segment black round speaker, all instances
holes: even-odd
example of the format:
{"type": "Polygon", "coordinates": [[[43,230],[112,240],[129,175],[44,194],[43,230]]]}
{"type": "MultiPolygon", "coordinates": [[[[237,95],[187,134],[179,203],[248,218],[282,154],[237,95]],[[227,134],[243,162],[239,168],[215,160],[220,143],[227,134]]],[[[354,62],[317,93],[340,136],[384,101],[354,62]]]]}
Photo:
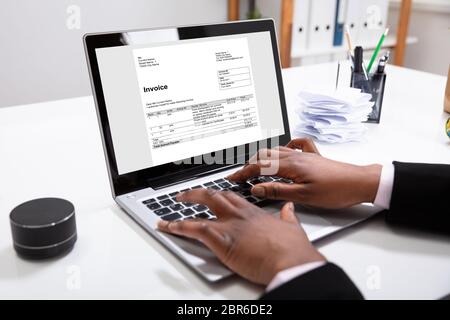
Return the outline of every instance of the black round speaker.
{"type": "Polygon", "coordinates": [[[72,203],[66,200],[57,198],[42,198],[29,201],[22,204],[13,209],[10,215],[10,219],[14,248],[19,255],[25,258],[32,259],[42,259],[54,257],[67,252],[72,249],[77,239],[77,235],[75,217],[75,209],[72,203]]]}

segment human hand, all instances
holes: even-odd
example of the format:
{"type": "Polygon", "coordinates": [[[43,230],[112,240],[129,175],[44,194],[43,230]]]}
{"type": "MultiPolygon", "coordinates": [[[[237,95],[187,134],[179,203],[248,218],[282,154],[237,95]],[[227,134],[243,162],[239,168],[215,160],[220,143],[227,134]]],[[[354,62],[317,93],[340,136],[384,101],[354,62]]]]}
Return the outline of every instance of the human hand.
{"type": "Polygon", "coordinates": [[[218,219],[214,221],[198,219],[174,222],[162,221],[158,222],[158,230],[198,240],[205,244],[218,258],[224,264],[236,273],[253,282],[266,285],[273,279],[278,272],[294,266],[316,261],[325,261],[324,257],[317,251],[307,238],[306,234],[296,218],[292,201],[282,207],[279,218],[250,203],[233,192],[220,192],[213,189],[196,189],[187,192],[178,194],[176,199],[183,202],[198,203],[208,206],[216,215],[218,219]]]}
{"type": "Polygon", "coordinates": [[[233,181],[244,181],[264,174],[264,168],[271,167],[278,167],[277,176],[293,180],[292,184],[276,182],[262,183],[258,184],[251,189],[252,194],[259,197],[292,201],[307,205],[325,208],[340,208],[347,207],[364,202],[374,202],[379,183],[382,165],[359,166],[327,159],[321,156],[313,142],[308,139],[294,139],[287,146],[266,150],[261,150],[240,170],[226,178],[233,181]],[[295,149],[302,149],[302,153],[295,149]]]}

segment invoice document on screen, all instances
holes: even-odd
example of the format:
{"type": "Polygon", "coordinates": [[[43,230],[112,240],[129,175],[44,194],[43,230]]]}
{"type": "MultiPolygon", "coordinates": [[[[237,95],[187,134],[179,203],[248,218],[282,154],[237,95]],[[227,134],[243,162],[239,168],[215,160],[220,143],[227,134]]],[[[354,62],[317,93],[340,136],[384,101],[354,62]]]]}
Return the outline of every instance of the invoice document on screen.
{"type": "Polygon", "coordinates": [[[153,166],[179,160],[267,138],[260,125],[247,37],[219,40],[170,44],[162,46],[133,49],[133,53],[148,137],[153,161],[153,166]]]}

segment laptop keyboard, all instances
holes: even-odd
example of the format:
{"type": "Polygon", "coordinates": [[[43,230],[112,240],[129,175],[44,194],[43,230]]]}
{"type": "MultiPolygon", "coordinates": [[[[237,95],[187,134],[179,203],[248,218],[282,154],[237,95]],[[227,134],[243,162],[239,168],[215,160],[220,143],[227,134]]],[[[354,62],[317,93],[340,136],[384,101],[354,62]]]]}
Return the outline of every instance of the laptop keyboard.
{"type": "Polygon", "coordinates": [[[221,191],[231,191],[236,193],[248,201],[260,207],[267,205],[269,200],[256,197],[251,194],[250,190],[254,185],[265,182],[275,182],[292,183],[292,181],[284,178],[264,176],[259,177],[253,178],[243,183],[238,183],[226,180],[227,179],[219,179],[174,192],[156,197],[148,199],[142,202],[152,213],[167,221],[171,221],[195,219],[206,219],[213,220],[217,218],[206,206],[202,205],[184,202],[178,202],[176,199],[176,195],[180,192],[184,192],[192,189],[203,188],[210,188],[221,191]]]}

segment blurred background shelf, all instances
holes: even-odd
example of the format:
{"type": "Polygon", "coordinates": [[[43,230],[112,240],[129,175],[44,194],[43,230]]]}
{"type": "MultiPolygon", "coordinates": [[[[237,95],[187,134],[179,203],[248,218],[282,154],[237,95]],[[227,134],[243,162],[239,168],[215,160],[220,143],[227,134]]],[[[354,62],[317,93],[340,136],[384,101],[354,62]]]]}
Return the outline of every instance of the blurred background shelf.
{"type": "MultiPolygon", "coordinates": [[[[303,51],[301,50],[293,50],[291,54],[291,58],[293,59],[313,56],[329,54],[346,54],[348,49],[344,44],[343,46],[327,48],[325,49],[308,49],[303,51]]],[[[386,39],[382,47],[384,49],[391,49],[395,48],[397,44],[397,40],[395,35],[391,35],[386,37],[386,39]]],[[[416,44],[418,42],[418,38],[413,36],[408,36],[406,39],[406,45],[412,44],[416,44]]],[[[373,43],[361,44],[366,51],[375,50],[376,42],[373,43]]]]}
{"type": "MultiPolygon", "coordinates": [[[[292,53],[292,29],[295,4],[295,0],[281,0],[281,4],[279,14],[279,39],[280,59],[283,68],[290,67],[292,59],[318,56],[326,54],[342,54],[346,47],[333,47],[325,49],[313,50],[306,49],[302,52],[296,50],[292,53]]],[[[397,22],[396,35],[391,35],[385,45],[385,47],[394,50],[393,64],[402,66],[404,62],[405,50],[408,44],[416,43],[418,39],[414,37],[408,37],[408,29],[412,6],[412,0],[399,0],[397,5],[399,6],[397,22]]],[[[241,19],[241,13],[242,5],[240,0],[228,0],[228,19],[231,21],[241,19]]],[[[272,6],[278,1],[266,1],[266,5],[272,6]]],[[[377,39],[375,39],[373,44],[368,44],[368,49],[372,48],[376,45],[377,39]]]]}

